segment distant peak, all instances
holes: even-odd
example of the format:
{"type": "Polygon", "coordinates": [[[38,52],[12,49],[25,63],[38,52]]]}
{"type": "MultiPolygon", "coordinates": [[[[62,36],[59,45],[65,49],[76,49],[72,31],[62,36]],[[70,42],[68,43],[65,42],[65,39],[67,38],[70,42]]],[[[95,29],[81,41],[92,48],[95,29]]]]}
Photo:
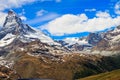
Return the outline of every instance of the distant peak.
{"type": "Polygon", "coordinates": [[[15,15],[15,13],[11,8],[8,12],[8,15],[15,15]]]}
{"type": "Polygon", "coordinates": [[[9,9],[8,12],[15,12],[11,9],[9,9]]]}

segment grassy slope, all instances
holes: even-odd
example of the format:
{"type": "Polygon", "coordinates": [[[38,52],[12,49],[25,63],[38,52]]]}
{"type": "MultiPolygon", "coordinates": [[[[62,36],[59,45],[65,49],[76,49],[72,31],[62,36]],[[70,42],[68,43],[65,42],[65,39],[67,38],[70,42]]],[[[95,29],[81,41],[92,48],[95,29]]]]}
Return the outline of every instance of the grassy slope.
{"type": "Polygon", "coordinates": [[[84,78],[82,79],[78,79],[81,80],[120,80],[120,69],[117,69],[119,70],[115,70],[110,72],[103,73],[96,75],[84,78]]]}

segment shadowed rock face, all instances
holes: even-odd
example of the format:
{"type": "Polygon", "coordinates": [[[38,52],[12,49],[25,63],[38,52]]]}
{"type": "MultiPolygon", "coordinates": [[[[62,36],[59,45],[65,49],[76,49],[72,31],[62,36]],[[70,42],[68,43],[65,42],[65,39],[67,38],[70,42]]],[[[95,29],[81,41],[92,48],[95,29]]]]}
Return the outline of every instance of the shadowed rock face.
{"type": "Polygon", "coordinates": [[[104,33],[104,37],[100,40],[102,41],[97,42],[99,43],[94,47],[94,49],[101,50],[113,50],[111,51],[119,50],[120,46],[119,47],[120,43],[120,26],[118,26],[112,30],[105,32],[104,33]]]}
{"type": "Polygon", "coordinates": [[[88,37],[88,43],[93,45],[94,46],[98,44],[96,43],[99,43],[102,39],[102,38],[99,34],[95,33],[90,33],[88,37]]]}

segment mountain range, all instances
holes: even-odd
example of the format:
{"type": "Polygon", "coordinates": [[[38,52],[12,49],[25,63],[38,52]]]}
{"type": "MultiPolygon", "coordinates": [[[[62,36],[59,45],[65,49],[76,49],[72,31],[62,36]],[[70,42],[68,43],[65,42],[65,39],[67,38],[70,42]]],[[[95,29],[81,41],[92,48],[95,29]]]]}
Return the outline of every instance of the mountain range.
{"type": "Polygon", "coordinates": [[[62,44],[62,45],[72,49],[76,51],[76,50],[79,51],[89,50],[93,49],[96,50],[94,49],[103,50],[110,50],[114,49],[113,50],[118,48],[119,51],[120,37],[120,26],[115,27],[114,29],[106,31],[107,32],[102,32],[90,33],[88,36],[80,38],[67,38],[63,40],[59,41],[58,42],[62,44]]]}
{"type": "Polygon", "coordinates": [[[103,32],[90,33],[88,36],[80,38],[67,38],[63,40],[56,41],[52,39],[41,31],[35,29],[27,24],[24,24],[17,14],[12,10],[9,10],[2,28],[0,30],[0,79],[3,80],[13,80],[25,78],[44,78],[56,80],[74,80],[103,72],[111,71],[120,68],[120,58],[119,60],[120,53],[120,49],[119,51],[120,45],[120,26],[115,27],[114,29],[103,32]]]}

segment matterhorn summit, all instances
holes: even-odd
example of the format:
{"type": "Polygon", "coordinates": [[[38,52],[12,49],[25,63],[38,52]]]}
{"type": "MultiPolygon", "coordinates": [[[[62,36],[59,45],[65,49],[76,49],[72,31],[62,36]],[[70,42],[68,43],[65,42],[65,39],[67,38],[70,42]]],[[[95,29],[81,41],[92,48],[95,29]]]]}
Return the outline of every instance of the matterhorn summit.
{"type": "Polygon", "coordinates": [[[13,26],[11,25],[16,24],[16,26],[19,26],[21,22],[22,23],[20,18],[17,16],[13,10],[9,10],[8,13],[8,14],[6,18],[5,22],[3,26],[4,27],[13,26]]]}
{"type": "Polygon", "coordinates": [[[9,10],[8,12],[8,16],[7,14],[6,19],[4,23],[2,28],[0,30],[0,47],[4,47],[12,43],[13,41],[18,40],[24,43],[27,43],[32,41],[39,40],[44,43],[46,43],[50,45],[56,45],[59,43],[54,42],[51,38],[44,34],[40,31],[37,30],[26,24],[22,23],[22,21],[18,15],[12,10],[9,10]]]}

